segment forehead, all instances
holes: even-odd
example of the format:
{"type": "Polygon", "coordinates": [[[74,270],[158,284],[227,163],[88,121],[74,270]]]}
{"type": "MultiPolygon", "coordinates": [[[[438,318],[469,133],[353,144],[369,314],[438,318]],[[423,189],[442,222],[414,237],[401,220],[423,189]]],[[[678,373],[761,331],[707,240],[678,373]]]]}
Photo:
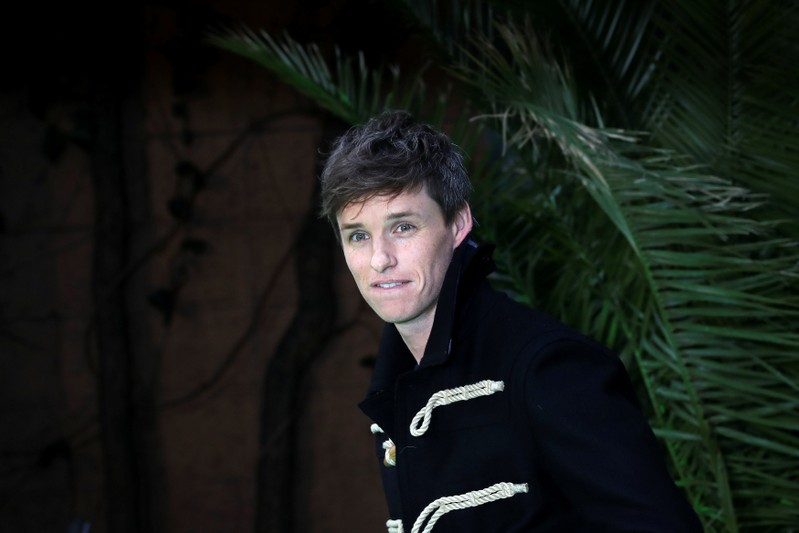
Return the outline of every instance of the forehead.
{"type": "Polygon", "coordinates": [[[360,219],[375,217],[389,217],[399,214],[408,216],[413,215],[425,217],[441,214],[441,210],[437,203],[430,197],[425,188],[395,193],[380,194],[351,202],[343,207],[336,216],[340,225],[354,222],[360,219]]]}

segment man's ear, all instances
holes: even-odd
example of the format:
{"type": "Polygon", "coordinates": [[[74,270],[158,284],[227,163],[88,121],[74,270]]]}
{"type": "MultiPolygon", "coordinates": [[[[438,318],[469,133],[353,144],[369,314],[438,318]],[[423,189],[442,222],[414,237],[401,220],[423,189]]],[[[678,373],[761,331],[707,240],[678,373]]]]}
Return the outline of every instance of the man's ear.
{"type": "Polygon", "coordinates": [[[456,214],[452,223],[452,229],[455,239],[455,247],[459,246],[472,230],[473,224],[473,220],[470,208],[468,204],[456,214]]]}

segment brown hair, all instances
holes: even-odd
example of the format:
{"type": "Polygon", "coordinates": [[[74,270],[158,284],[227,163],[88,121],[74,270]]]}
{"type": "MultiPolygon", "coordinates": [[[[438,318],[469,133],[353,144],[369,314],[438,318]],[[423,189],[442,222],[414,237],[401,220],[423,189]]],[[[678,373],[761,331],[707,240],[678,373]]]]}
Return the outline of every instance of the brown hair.
{"type": "Polygon", "coordinates": [[[468,204],[472,188],[459,149],[445,134],[415,120],[409,113],[402,111],[386,111],[349,130],[335,141],[321,173],[321,214],[329,219],[338,236],[337,214],[351,203],[364,201],[379,195],[397,195],[407,191],[416,191],[425,188],[430,196],[441,208],[446,222],[450,223],[458,212],[468,204]]]}

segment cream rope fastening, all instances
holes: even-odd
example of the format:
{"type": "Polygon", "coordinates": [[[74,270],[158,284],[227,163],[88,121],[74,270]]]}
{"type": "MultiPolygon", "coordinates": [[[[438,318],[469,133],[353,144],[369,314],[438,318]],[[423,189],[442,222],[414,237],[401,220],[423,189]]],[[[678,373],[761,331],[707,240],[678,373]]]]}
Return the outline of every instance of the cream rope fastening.
{"type": "Polygon", "coordinates": [[[400,519],[389,519],[386,523],[388,533],[404,533],[403,524],[400,519]]]}
{"type": "Polygon", "coordinates": [[[509,498],[517,494],[528,492],[528,485],[502,482],[483,489],[454,496],[448,496],[439,498],[430,503],[422,512],[416,520],[412,529],[411,533],[430,533],[438,520],[449,511],[466,509],[499,500],[509,498]],[[427,524],[422,531],[422,526],[427,520],[427,524]]]}
{"type": "MultiPolygon", "coordinates": [[[[385,451],[384,458],[384,465],[388,467],[396,466],[396,447],[393,441],[389,438],[382,443],[382,446],[385,451]]],[[[370,429],[373,434],[384,433],[384,432],[377,423],[373,423],[370,428],[370,429]]]]}
{"type": "Polygon", "coordinates": [[[484,380],[474,384],[439,391],[433,394],[428,401],[425,407],[420,410],[414,417],[410,426],[410,433],[417,437],[423,435],[429,427],[431,422],[432,411],[437,407],[447,405],[455,402],[473,399],[479,397],[491,395],[497,392],[504,390],[504,381],[484,380]]]}

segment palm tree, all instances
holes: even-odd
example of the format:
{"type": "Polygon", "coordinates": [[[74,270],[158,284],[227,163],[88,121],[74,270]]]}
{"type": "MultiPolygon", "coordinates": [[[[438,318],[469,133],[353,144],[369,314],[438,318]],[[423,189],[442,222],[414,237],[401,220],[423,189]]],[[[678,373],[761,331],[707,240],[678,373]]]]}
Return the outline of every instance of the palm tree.
{"type": "MultiPolygon", "coordinates": [[[[663,439],[675,479],[688,495],[708,532],[794,531],[799,521],[799,318],[798,263],[799,209],[799,112],[799,50],[793,38],[799,27],[799,8],[789,2],[589,2],[573,0],[533,3],[464,0],[441,6],[433,0],[406,0],[401,7],[435,48],[429,60],[443,68],[467,112],[445,126],[472,158],[479,237],[498,243],[496,284],[525,302],[548,311],[618,350],[635,380],[655,431],[663,439]]],[[[402,76],[397,69],[369,68],[362,59],[337,54],[331,64],[317,48],[243,28],[212,35],[214,44],[257,61],[339,118],[353,124],[386,107],[406,108],[437,124],[444,122],[449,99],[427,94],[422,75],[402,76]]]]}

